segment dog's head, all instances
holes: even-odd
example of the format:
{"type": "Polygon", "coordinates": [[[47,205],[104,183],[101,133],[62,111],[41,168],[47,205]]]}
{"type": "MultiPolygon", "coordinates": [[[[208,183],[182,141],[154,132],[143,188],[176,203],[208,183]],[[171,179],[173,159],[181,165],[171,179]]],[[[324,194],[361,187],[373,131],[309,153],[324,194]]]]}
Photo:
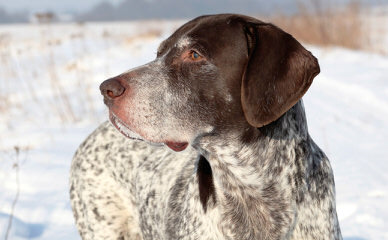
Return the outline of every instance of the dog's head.
{"type": "Polygon", "coordinates": [[[141,138],[152,142],[165,143],[175,151],[183,150],[190,143],[207,133],[260,127],[275,121],[296,103],[308,89],[313,79],[319,72],[318,60],[290,35],[273,25],[242,15],[223,14],[199,17],[185,24],[159,45],[156,60],[103,82],[100,87],[105,103],[109,106],[111,122],[127,137],[141,138]]]}

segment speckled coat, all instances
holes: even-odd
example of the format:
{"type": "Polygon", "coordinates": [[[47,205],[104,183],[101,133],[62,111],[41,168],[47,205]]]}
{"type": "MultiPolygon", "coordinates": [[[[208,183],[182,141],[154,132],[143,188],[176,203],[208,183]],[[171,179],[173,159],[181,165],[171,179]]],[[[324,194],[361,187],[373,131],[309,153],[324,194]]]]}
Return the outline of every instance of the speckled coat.
{"type": "Polygon", "coordinates": [[[71,168],[70,197],[78,229],[83,239],[161,239],[204,239],[235,240],[248,239],[272,240],[279,239],[342,239],[336,213],[334,181],[330,163],[325,155],[309,136],[303,105],[301,98],[319,69],[316,59],[289,35],[272,25],[263,23],[255,19],[239,15],[222,14],[197,18],[184,25],[159,46],[157,60],[107,81],[100,86],[110,111],[111,123],[104,123],[88,137],[75,154],[71,168]],[[234,55],[232,59],[223,60],[226,53],[234,55]],[[213,37],[208,31],[210,26],[215,32],[213,37]]]}

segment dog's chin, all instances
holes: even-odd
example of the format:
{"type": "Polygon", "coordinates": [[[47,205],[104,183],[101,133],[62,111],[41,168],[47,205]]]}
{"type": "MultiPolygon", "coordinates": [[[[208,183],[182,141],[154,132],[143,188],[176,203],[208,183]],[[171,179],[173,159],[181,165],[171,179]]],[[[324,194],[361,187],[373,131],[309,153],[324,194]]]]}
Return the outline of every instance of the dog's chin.
{"type": "Polygon", "coordinates": [[[139,134],[130,129],[130,127],[123,121],[112,112],[110,111],[109,115],[110,121],[117,130],[126,137],[132,139],[136,140],[145,141],[153,145],[157,145],[160,146],[165,145],[169,147],[171,149],[177,152],[179,152],[185,150],[189,144],[188,142],[184,142],[164,141],[153,141],[143,137],[139,134]]]}

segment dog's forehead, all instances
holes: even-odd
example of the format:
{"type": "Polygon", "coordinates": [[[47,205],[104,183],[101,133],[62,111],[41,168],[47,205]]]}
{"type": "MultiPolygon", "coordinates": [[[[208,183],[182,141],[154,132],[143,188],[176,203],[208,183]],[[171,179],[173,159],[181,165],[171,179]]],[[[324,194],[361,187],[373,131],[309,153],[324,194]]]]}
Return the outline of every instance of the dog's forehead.
{"type": "Polygon", "coordinates": [[[170,46],[171,47],[175,47],[179,49],[183,49],[191,44],[192,44],[193,40],[191,37],[187,36],[183,36],[173,41],[172,41],[169,39],[167,39],[160,43],[159,47],[158,48],[158,52],[160,52],[164,50],[169,44],[170,46]]]}
{"type": "Polygon", "coordinates": [[[179,28],[169,37],[160,44],[158,48],[158,52],[162,51],[166,48],[176,47],[180,49],[184,48],[200,39],[206,40],[207,39],[212,39],[211,36],[216,37],[220,34],[222,35],[227,32],[227,30],[231,28],[231,21],[235,15],[210,15],[208,16],[203,16],[190,21],[184,24],[179,28]]]}

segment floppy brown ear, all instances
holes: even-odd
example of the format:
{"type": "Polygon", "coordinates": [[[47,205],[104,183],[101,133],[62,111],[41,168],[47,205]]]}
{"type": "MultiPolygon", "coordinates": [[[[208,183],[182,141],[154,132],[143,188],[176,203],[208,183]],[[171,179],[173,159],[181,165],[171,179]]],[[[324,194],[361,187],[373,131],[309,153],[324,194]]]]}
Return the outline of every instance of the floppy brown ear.
{"type": "Polygon", "coordinates": [[[241,88],[241,101],[245,117],[249,124],[256,127],[260,127],[270,123],[276,120],[294,105],[304,94],[311,84],[313,79],[320,71],[317,59],[289,34],[283,31],[274,25],[265,23],[250,23],[245,26],[245,32],[247,40],[249,59],[243,76],[241,88]]]}

